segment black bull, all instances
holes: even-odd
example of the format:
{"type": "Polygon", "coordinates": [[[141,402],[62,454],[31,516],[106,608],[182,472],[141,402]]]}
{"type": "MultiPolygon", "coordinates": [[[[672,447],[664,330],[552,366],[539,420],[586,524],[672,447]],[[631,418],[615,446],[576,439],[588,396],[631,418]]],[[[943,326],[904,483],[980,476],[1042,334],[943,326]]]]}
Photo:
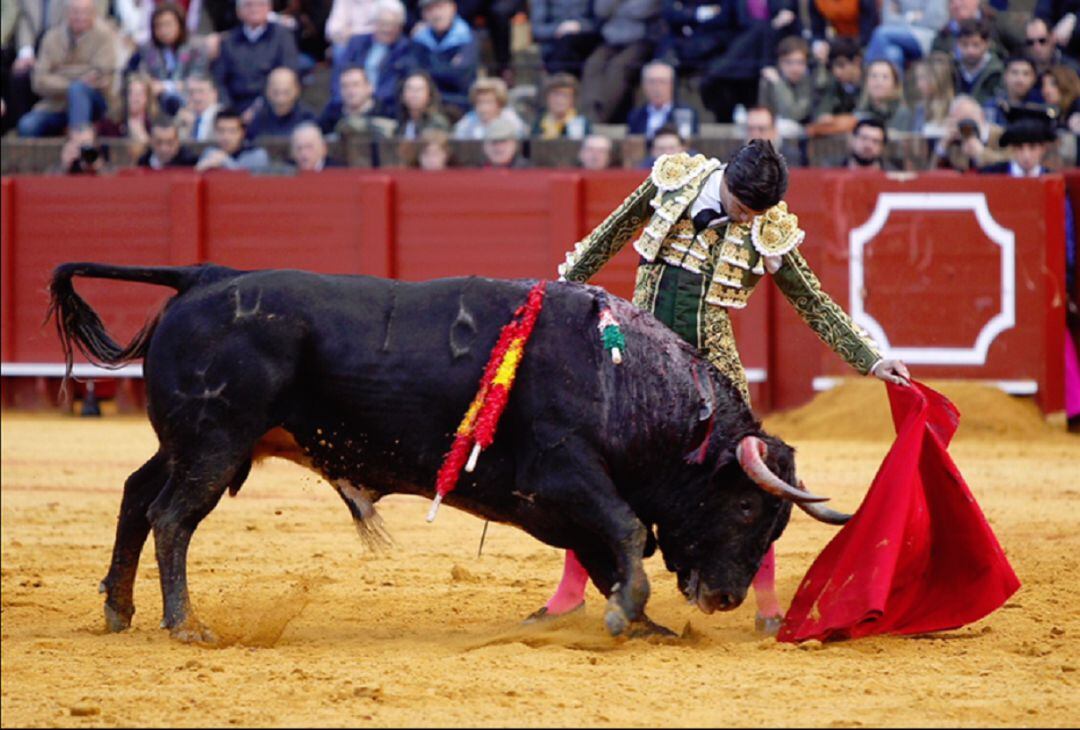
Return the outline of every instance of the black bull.
{"type": "MultiPolygon", "coordinates": [[[[387,493],[433,496],[436,475],[503,326],[525,299],[531,282],[465,278],[409,283],[359,276],[327,276],[295,271],[241,272],[216,266],[140,268],[78,263],[61,265],[53,274],[51,304],[70,367],[73,344],[93,361],[112,366],[143,357],[149,416],[160,442],[158,451],[125,482],[110,570],[102,583],[107,625],[113,631],[129,627],[134,610],[133,587],[141,549],[152,528],[164,602],[164,624],[178,639],[201,640],[212,637],[192,613],[186,581],[186,555],[193,531],[228,489],[234,495],[249,473],[253,459],[274,452],[306,464],[324,475],[343,498],[364,537],[381,535],[372,504],[387,493]],[[74,275],[172,286],[179,294],[124,348],[111,340],[101,321],[71,285],[74,275]]],[[[485,519],[516,525],[545,543],[574,550],[608,603],[604,621],[612,633],[651,626],[643,611],[650,591],[641,560],[658,546],[685,596],[706,612],[739,606],[764,554],[788,522],[791,501],[817,499],[797,490],[793,450],[764,432],[733,386],[687,344],[650,315],[588,286],[552,282],[495,439],[472,473],[465,473],[445,502],[485,519]],[[601,344],[596,324],[599,302],[608,301],[625,334],[627,357],[616,367],[601,344]],[[742,451],[763,454],[766,477],[749,478],[742,451]]]]}

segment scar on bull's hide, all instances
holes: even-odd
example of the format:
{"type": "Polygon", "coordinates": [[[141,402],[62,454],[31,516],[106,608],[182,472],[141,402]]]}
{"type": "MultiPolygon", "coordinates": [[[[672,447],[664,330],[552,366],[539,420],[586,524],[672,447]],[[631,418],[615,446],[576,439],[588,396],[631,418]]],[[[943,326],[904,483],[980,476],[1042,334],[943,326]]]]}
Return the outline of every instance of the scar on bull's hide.
{"type": "Polygon", "coordinates": [[[232,286],[231,290],[234,302],[234,322],[247,317],[253,316],[259,312],[261,303],[261,290],[256,288],[255,293],[256,295],[254,305],[249,308],[245,308],[240,290],[239,286],[232,286]]]}
{"type": "Polygon", "coordinates": [[[449,344],[452,356],[455,360],[469,354],[472,342],[477,332],[476,322],[472,314],[467,310],[464,299],[465,291],[459,296],[459,309],[456,317],[450,328],[449,337],[449,344]]]}
{"type": "Polygon", "coordinates": [[[381,349],[382,352],[388,352],[390,348],[390,343],[391,333],[394,316],[396,309],[397,290],[398,282],[394,280],[391,285],[389,306],[386,315],[386,325],[384,339],[381,349]]]}

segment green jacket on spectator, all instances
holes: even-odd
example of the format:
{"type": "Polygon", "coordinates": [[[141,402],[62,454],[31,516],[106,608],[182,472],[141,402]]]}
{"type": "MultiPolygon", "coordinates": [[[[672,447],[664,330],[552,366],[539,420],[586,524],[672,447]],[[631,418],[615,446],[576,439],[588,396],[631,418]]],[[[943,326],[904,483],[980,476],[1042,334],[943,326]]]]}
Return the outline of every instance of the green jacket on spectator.
{"type": "Polygon", "coordinates": [[[781,77],[778,83],[772,83],[763,78],[759,83],[758,101],[759,105],[769,108],[776,118],[785,118],[801,123],[810,122],[813,105],[813,84],[811,74],[807,73],[797,84],[792,85],[785,79],[781,77]]]}
{"type": "Polygon", "coordinates": [[[813,118],[817,119],[825,115],[852,114],[858,105],[861,87],[855,86],[849,90],[834,77],[830,75],[829,82],[822,88],[814,105],[813,118]]]}
{"type": "Polygon", "coordinates": [[[898,99],[893,99],[881,104],[876,104],[868,99],[859,104],[855,111],[856,116],[867,116],[879,119],[887,128],[899,131],[910,131],[913,125],[913,115],[910,109],[898,99]]]}
{"type": "Polygon", "coordinates": [[[1001,60],[990,51],[989,57],[984,66],[973,76],[966,74],[958,60],[953,60],[954,89],[956,94],[967,94],[975,98],[981,105],[985,106],[993,100],[1002,83],[1004,68],[1001,60]]]}

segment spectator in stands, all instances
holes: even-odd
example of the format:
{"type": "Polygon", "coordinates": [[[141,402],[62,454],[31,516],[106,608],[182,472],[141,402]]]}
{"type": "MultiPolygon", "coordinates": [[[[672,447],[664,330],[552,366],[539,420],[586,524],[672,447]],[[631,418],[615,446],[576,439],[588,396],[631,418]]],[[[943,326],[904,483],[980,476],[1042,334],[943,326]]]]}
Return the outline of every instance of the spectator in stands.
{"type": "Polygon", "coordinates": [[[462,18],[473,28],[481,27],[480,19],[490,39],[494,66],[489,71],[491,75],[501,78],[510,87],[514,82],[510,64],[511,52],[511,25],[513,17],[519,13],[526,11],[526,0],[459,0],[458,11],[462,18]]]}
{"type": "Polygon", "coordinates": [[[371,36],[375,31],[379,0],[333,0],[330,12],[326,21],[325,36],[332,46],[332,58],[335,66],[347,63],[344,56],[349,41],[356,36],[371,36]]]}
{"type": "Polygon", "coordinates": [[[1057,46],[1056,39],[1045,20],[1035,16],[1027,22],[1025,28],[1025,55],[1035,63],[1037,72],[1041,74],[1048,70],[1053,65],[1067,65],[1080,75],[1080,62],[1063,53],[1061,49],[1057,46]]]}
{"type": "Polygon", "coordinates": [[[40,55],[33,66],[32,84],[34,92],[43,98],[18,123],[19,135],[25,137],[53,136],[62,133],[65,127],[82,127],[103,117],[112,104],[117,68],[117,37],[107,22],[97,17],[93,0],[67,0],[65,23],[49,30],[42,39],[40,55]]]}
{"type": "Polygon", "coordinates": [[[1050,148],[1057,140],[1054,121],[1041,105],[1023,105],[1010,108],[1006,128],[1000,139],[1000,144],[1008,153],[1008,159],[981,167],[979,171],[983,173],[1000,174],[1007,174],[1013,177],[1037,177],[1050,171],[1043,166],[1050,148]]]}
{"type": "Polygon", "coordinates": [[[528,162],[520,156],[519,130],[507,119],[499,117],[493,120],[486,128],[483,144],[484,168],[517,169],[529,167],[528,162]]]}
{"type": "Polygon", "coordinates": [[[1046,103],[1055,113],[1060,128],[1068,130],[1075,134],[1080,134],[1080,77],[1072,68],[1062,65],[1056,65],[1044,72],[1040,79],[1040,86],[1043,97],[1046,103]]]}
{"type": "Polygon", "coordinates": [[[198,162],[198,157],[181,143],[179,130],[175,121],[167,116],[156,116],[151,124],[149,148],[137,159],[137,166],[153,170],[162,170],[170,168],[179,168],[192,167],[198,162]]]}
{"type": "Polygon", "coordinates": [[[577,109],[578,80],[570,73],[557,73],[548,78],[544,86],[544,108],[533,125],[531,136],[543,139],[559,139],[564,138],[580,140],[590,133],[591,126],[587,118],[580,114],[577,109]]]}
{"type": "Polygon", "coordinates": [[[207,73],[209,66],[205,51],[201,44],[189,43],[184,22],[184,12],[177,4],[166,2],[153,8],[151,19],[151,39],[139,47],[129,60],[128,67],[129,72],[138,71],[152,78],[153,93],[162,109],[173,116],[184,103],[183,83],[188,76],[194,73],[207,73]]]}
{"type": "Polygon", "coordinates": [[[980,4],[980,0],[948,0],[949,20],[935,38],[930,51],[942,52],[954,57],[959,57],[960,53],[958,48],[961,26],[967,21],[982,21],[986,28],[989,50],[1000,59],[1005,57],[1006,52],[1004,23],[992,7],[980,4]]]}
{"type": "Polygon", "coordinates": [[[94,127],[88,123],[69,127],[67,137],[64,144],[61,148],[59,167],[52,169],[54,173],[63,174],[98,175],[106,171],[108,167],[108,147],[97,143],[94,127]]]}
{"type": "Polygon", "coordinates": [[[912,131],[928,137],[940,137],[944,132],[944,127],[950,104],[954,95],[951,63],[938,53],[928,58],[917,61],[911,67],[919,100],[912,107],[912,131]]]}
{"type": "Polygon", "coordinates": [[[885,155],[888,139],[887,128],[879,119],[871,117],[859,120],[849,137],[847,156],[833,166],[852,170],[875,169],[884,171],[894,169],[894,165],[886,160],[885,155]]]}
{"type": "Polygon", "coordinates": [[[957,92],[972,96],[981,104],[986,105],[992,100],[1001,82],[1003,68],[1000,60],[990,51],[990,25],[985,19],[971,19],[960,22],[957,34],[957,52],[954,61],[954,86],[957,92]]]}
{"type": "Polygon", "coordinates": [[[891,129],[905,131],[912,129],[912,114],[910,108],[904,102],[901,83],[897,70],[887,61],[875,61],[866,66],[866,81],[860,103],[856,110],[856,114],[859,118],[874,117],[878,119],[891,129]]]}
{"type": "Polygon", "coordinates": [[[402,86],[395,136],[409,140],[416,140],[425,129],[439,129],[449,132],[450,124],[442,110],[439,93],[434,81],[428,73],[423,71],[413,71],[405,80],[402,86]]]}
{"type": "Polygon", "coordinates": [[[372,88],[363,69],[356,67],[345,70],[341,77],[342,104],[337,109],[337,115],[329,117],[324,114],[320,121],[320,126],[326,133],[333,132],[339,135],[362,135],[377,138],[388,138],[392,136],[395,124],[393,120],[376,116],[372,88]]]}
{"type": "Polygon", "coordinates": [[[934,167],[962,171],[975,170],[1006,158],[999,144],[1003,130],[999,126],[989,124],[985,119],[983,107],[972,97],[967,95],[958,95],[953,99],[945,126],[945,135],[934,145],[934,167]]]}
{"type": "Polygon", "coordinates": [[[634,89],[643,66],[650,58],[661,31],[660,14],[660,0],[596,0],[594,8],[600,27],[602,42],[586,59],[582,74],[582,111],[595,123],[611,123],[624,121],[632,103],[634,89]]]}
{"type": "Polygon", "coordinates": [[[293,32],[276,22],[269,22],[270,0],[236,0],[237,11],[241,24],[225,34],[221,42],[219,54],[213,65],[213,73],[222,103],[238,110],[245,116],[245,123],[249,123],[259,109],[253,107],[262,95],[272,70],[283,67],[298,71],[298,54],[293,32]]]}
{"type": "Polygon", "coordinates": [[[1080,29],[1078,21],[1080,14],[1080,4],[1075,0],[1038,0],[1034,13],[1035,17],[1041,18],[1050,29],[1057,46],[1067,55],[1073,59],[1080,58],[1080,29]]]}
{"type": "Polygon", "coordinates": [[[580,78],[585,60],[599,45],[601,38],[590,0],[530,0],[530,23],[533,38],[539,46],[543,65],[548,74],[569,73],[580,78]]]}
{"type": "Polygon", "coordinates": [[[513,128],[518,139],[527,136],[527,127],[520,117],[509,104],[508,90],[504,81],[496,76],[477,79],[470,90],[469,99],[472,109],[455,124],[452,138],[460,140],[485,140],[487,128],[497,119],[503,120],[513,128]]]}
{"type": "Polygon", "coordinates": [[[419,0],[423,22],[412,38],[412,50],[420,69],[428,72],[437,87],[445,108],[457,119],[467,110],[469,90],[476,79],[479,59],[477,42],[470,27],[457,13],[457,7],[453,0],[419,0]]]}
{"type": "Polygon", "coordinates": [[[947,0],[889,0],[882,5],[882,22],[873,32],[867,47],[865,56],[867,61],[887,60],[900,71],[913,61],[926,57],[936,36],[948,21],[947,0]]]}
{"type": "Polygon", "coordinates": [[[299,124],[292,132],[290,136],[290,154],[292,162],[298,172],[319,172],[328,167],[341,167],[341,165],[328,158],[328,148],[322,133],[317,124],[308,120],[299,124]]]}
{"type": "Polygon", "coordinates": [[[1006,63],[1002,78],[1002,83],[992,99],[986,105],[986,117],[989,122],[1003,126],[1006,122],[1006,113],[1009,108],[1025,104],[1043,102],[1037,74],[1034,63],[1025,56],[1013,56],[1006,63]]]}
{"type": "Polygon", "coordinates": [[[827,63],[830,45],[827,39],[831,36],[827,31],[831,28],[833,37],[845,37],[855,39],[860,47],[865,47],[870,41],[873,32],[880,22],[879,4],[874,0],[810,0],[808,4],[812,42],[811,46],[812,54],[818,63],[827,63]]]}
{"type": "Polygon", "coordinates": [[[812,116],[813,98],[812,78],[808,72],[809,48],[804,40],[796,36],[791,36],[781,41],[777,48],[778,69],[770,66],[762,69],[758,99],[758,104],[770,109],[777,119],[788,120],[801,125],[809,122],[812,116]]]}
{"type": "Polygon", "coordinates": [[[215,146],[205,149],[196,166],[197,171],[201,172],[211,169],[246,170],[252,172],[264,170],[270,163],[269,157],[265,149],[252,146],[246,139],[245,129],[242,116],[237,109],[222,109],[217,115],[214,122],[215,146]]]}
{"type": "Polygon", "coordinates": [[[672,155],[688,151],[688,141],[682,137],[677,128],[670,126],[666,126],[657,131],[650,143],[649,150],[649,156],[641,163],[639,167],[651,169],[659,157],[663,155],[672,155]]]}
{"type": "Polygon", "coordinates": [[[789,168],[805,166],[806,162],[805,157],[797,145],[788,140],[784,140],[780,133],[773,113],[766,107],[753,107],[747,111],[745,137],[747,142],[753,139],[763,139],[769,141],[777,151],[783,155],[789,168]]]}
{"type": "Polygon", "coordinates": [[[339,78],[343,68],[362,67],[372,86],[377,115],[390,118],[396,117],[398,88],[415,65],[410,42],[404,31],[406,12],[401,0],[377,0],[374,32],[350,38],[340,58],[335,60],[331,96],[333,101],[340,100],[339,78]]]}
{"type": "Polygon", "coordinates": [[[289,136],[299,123],[316,120],[315,114],[300,102],[301,88],[297,73],[292,68],[280,67],[273,70],[268,76],[265,97],[266,103],[260,104],[251,121],[247,126],[248,139],[254,139],[260,136],[289,136]]]}
{"type": "Polygon", "coordinates": [[[610,169],[613,165],[613,143],[611,139],[603,135],[594,133],[585,137],[579,150],[578,161],[581,168],[587,170],[601,170],[610,169]]]}
{"type": "Polygon", "coordinates": [[[124,101],[118,123],[107,117],[99,122],[98,127],[100,136],[125,138],[129,141],[131,156],[136,159],[142,155],[150,143],[150,122],[158,115],[158,105],[152,91],[151,77],[140,73],[132,73],[125,78],[124,101]]]}
{"type": "Polygon", "coordinates": [[[416,143],[414,150],[410,158],[410,166],[427,171],[436,171],[448,169],[453,166],[453,155],[450,143],[450,136],[446,131],[439,129],[428,129],[423,131],[416,143]]]}
{"type": "Polygon", "coordinates": [[[696,136],[699,130],[699,123],[696,111],[689,107],[676,104],[675,97],[675,70],[670,64],[660,61],[653,61],[643,66],[641,83],[645,104],[631,111],[627,119],[628,133],[643,136],[650,141],[659,129],[668,125],[676,127],[681,135],[686,138],[696,136]]]}
{"type": "MultiPolygon", "coordinates": [[[[710,19],[705,22],[718,33],[723,29],[729,39],[717,47],[714,55],[705,66],[699,88],[703,104],[713,113],[718,122],[729,122],[733,120],[735,110],[740,104],[744,108],[757,105],[759,98],[759,85],[763,69],[775,64],[777,45],[800,35],[801,27],[797,14],[798,4],[795,0],[736,0],[729,3],[699,4],[694,12],[710,19]]],[[[692,29],[682,25],[683,33],[692,29]]]]}
{"type": "Polygon", "coordinates": [[[214,119],[222,107],[219,102],[216,88],[208,76],[196,74],[188,78],[185,85],[187,103],[175,115],[183,139],[198,141],[207,141],[213,139],[214,119]]]}
{"type": "Polygon", "coordinates": [[[821,80],[821,68],[817,73],[820,81],[815,81],[816,95],[813,116],[815,125],[823,125],[829,129],[822,129],[822,133],[851,130],[854,120],[853,115],[858,103],[862,89],[862,53],[857,40],[839,35],[830,41],[827,72],[821,80]],[[850,122],[844,120],[850,118],[850,122]]]}

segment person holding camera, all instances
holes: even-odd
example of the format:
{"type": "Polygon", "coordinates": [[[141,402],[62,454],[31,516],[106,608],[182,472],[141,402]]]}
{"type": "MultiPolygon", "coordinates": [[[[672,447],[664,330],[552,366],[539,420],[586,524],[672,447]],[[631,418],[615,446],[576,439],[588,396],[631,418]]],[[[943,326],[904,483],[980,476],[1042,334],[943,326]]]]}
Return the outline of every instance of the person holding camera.
{"type": "Polygon", "coordinates": [[[941,169],[951,169],[963,172],[974,170],[1007,159],[999,143],[1003,129],[986,121],[983,108],[976,99],[968,95],[957,95],[951,102],[945,124],[945,132],[934,148],[934,167],[941,169]]]}
{"type": "Polygon", "coordinates": [[[93,126],[89,124],[75,126],[70,128],[65,142],[61,149],[59,165],[53,169],[53,174],[80,175],[98,175],[105,171],[108,163],[108,148],[97,143],[95,130],[93,126]]]}

